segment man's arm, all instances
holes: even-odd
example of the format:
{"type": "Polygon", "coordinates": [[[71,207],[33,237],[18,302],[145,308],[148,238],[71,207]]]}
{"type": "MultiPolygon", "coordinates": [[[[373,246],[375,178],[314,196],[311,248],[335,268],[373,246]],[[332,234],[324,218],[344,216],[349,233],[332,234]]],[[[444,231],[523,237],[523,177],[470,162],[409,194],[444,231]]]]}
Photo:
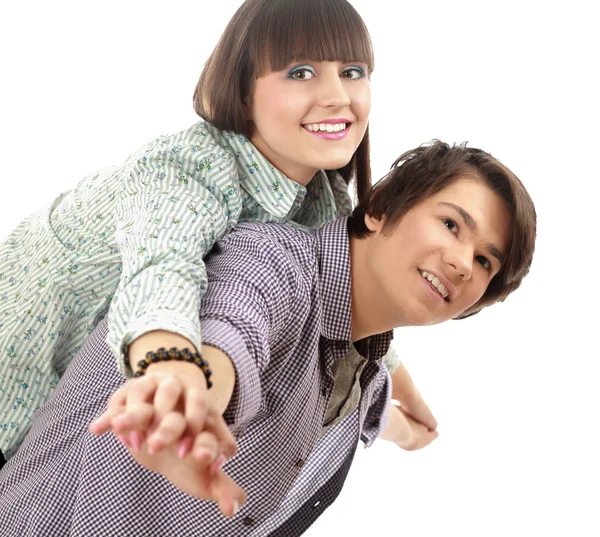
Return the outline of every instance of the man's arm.
{"type": "Polygon", "coordinates": [[[236,450],[227,450],[230,433],[223,419],[223,411],[230,405],[234,425],[251,420],[260,407],[261,397],[260,374],[270,361],[269,343],[286,328],[292,305],[302,309],[302,298],[296,297],[296,289],[300,286],[301,270],[281,245],[258,232],[237,234],[233,232],[221,242],[220,248],[207,262],[210,284],[201,308],[203,355],[213,371],[213,389],[207,390],[203,373],[193,364],[168,362],[153,364],[142,378],[132,380],[115,393],[106,413],[90,427],[97,435],[111,429],[115,433],[128,433],[121,439],[138,462],[147,468],[162,474],[179,488],[199,498],[218,501],[224,514],[229,515],[235,513],[234,498],[242,499],[243,492],[234,483],[223,481],[220,467],[236,450]],[[181,440],[179,447],[173,444],[181,440]]]}
{"type": "MultiPolygon", "coordinates": [[[[391,375],[392,383],[392,399],[396,400],[401,404],[404,415],[409,415],[414,420],[422,424],[432,431],[436,429],[438,424],[431,411],[416,387],[410,375],[401,361],[391,375]]],[[[395,420],[402,420],[402,418],[396,415],[395,420]]]]}
{"type": "Polygon", "coordinates": [[[428,429],[425,425],[415,420],[400,407],[390,404],[388,408],[386,426],[380,434],[380,438],[394,443],[405,450],[412,451],[425,447],[438,437],[437,431],[428,429]]]}

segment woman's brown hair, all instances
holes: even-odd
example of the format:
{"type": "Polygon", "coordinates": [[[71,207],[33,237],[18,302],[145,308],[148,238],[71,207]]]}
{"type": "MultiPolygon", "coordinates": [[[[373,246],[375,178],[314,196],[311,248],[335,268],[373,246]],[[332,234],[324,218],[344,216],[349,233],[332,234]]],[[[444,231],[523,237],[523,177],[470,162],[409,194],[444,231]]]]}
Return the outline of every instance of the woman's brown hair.
{"type": "MultiPolygon", "coordinates": [[[[252,125],[245,118],[243,105],[251,95],[254,80],[267,73],[284,69],[289,63],[299,60],[322,61],[362,62],[368,66],[368,75],[372,73],[374,66],[373,49],[368,31],[359,13],[345,0],[246,0],[234,15],[225,29],[216,47],[204,67],[194,93],[194,108],[198,115],[219,129],[232,131],[250,137],[252,125]]],[[[355,178],[358,201],[371,186],[368,126],[364,137],[349,163],[339,170],[347,184],[355,178]]]]}
{"type": "Polygon", "coordinates": [[[476,176],[491,188],[504,202],[512,217],[512,231],[509,251],[500,271],[493,278],[481,299],[457,318],[462,319],[475,314],[485,307],[503,300],[520,286],[522,280],[529,271],[533,257],[536,235],[536,214],[533,202],[519,178],[509,169],[489,154],[479,149],[468,147],[464,144],[451,146],[435,139],[430,143],[404,153],[394,163],[390,172],[367,193],[353,212],[348,223],[348,229],[351,236],[362,238],[371,234],[365,223],[365,215],[369,214],[379,219],[385,217],[384,232],[391,232],[401,219],[410,209],[449,185],[453,181],[464,175],[476,176]]]}

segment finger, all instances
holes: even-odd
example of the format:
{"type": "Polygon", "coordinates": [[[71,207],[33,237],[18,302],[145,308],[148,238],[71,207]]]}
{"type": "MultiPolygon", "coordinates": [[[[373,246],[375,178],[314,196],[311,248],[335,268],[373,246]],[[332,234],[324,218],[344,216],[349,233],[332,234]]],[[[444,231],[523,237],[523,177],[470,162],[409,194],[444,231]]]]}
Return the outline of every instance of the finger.
{"type": "Polygon", "coordinates": [[[183,391],[183,387],[181,382],[175,375],[168,375],[159,380],[154,396],[154,404],[156,411],[156,420],[160,422],[169,413],[177,409],[181,395],[183,391]]]}
{"type": "Polygon", "coordinates": [[[209,483],[210,494],[215,498],[223,515],[229,517],[233,517],[247,501],[247,496],[245,491],[240,487],[228,476],[223,472],[219,471],[213,477],[209,483]]]}
{"type": "Polygon", "coordinates": [[[178,458],[185,458],[190,452],[193,446],[194,440],[194,436],[188,435],[183,437],[180,441],[178,449],[178,458]]]}
{"type": "Polygon", "coordinates": [[[142,444],[146,441],[146,432],[134,430],[129,433],[129,443],[131,447],[135,453],[139,453],[141,449],[142,444]]]}
{"type": "Polygon", "coordinates": [[[208,401],[208,395],[205,390],[195,389],[192,388],[187,391],[185,398],[185,416],[188,423],[188,430],[191,435],[196,435],[202,432],[205,428],[205,423],[207,416],[209,402],[208,401]]]}
{"type": "Polygon", "coordinates": [[[152,454],[156,453],[165,447],[178,441],[186,429],[187,423],[185,418],[180,412],[171,412],[163,417],[159,424],[148,438],[147,443],[149,453],[152,454]]]}
{"type": "Polygon", "coordinates": [[[209,413],[206,420],[205,429],[214,433],[220,445],[220,453],[222,453],[228,458],[233,457],[237,451],[237,443],[233,435],[229,429],[222,416],[214,408],[209,410],[209,413]]]}
{"type": "Polygon", "coordinates": [[[112,429],[116,432],[123,434],[127,432],[135,430],[140,431],[144,431],[149,429],[154,420],[155,412],[154,406],[150,403],[140,403],[132,406],[124,408],[122,412],[112,418],[112,429]]]}
{"type": "Polygon", "coordinates": [[[218,472],[224,465],[227,461],[227,457],[225,455],[221,454],[220,454],[211,465],[209,471],[210,474],[214,474],[218,472]]]}
{"type": "Polygon", "coordinates": [[[438,424],[430,409],[426,406],[423,410],[423,414],[420,418],[421,422],[428,427],[428,429],[432,431],[437,429],[438,424]]]}
{"type": "Polygon", "coordinates": [[[416,449],[421,449],[427,446],[433,442],[439,435],[438,435],[437,431],[428,431],[421,436],[417,446],[416,449]]]}
{"type": "Polygon", "coordinates": [[[219,443],[215,435],[210,432],[203,432],[196,436],[191,453],[192,457],[200,464],[208,467],[217,459],[219,443]]]}
{"type": "Polygon", "coordinates": [[[126,410],[124,406],[118,407],[108,407],[98,418],[89,424],[88,428],[92,433],[97,435],[101,435],[110,430],[112,430],[112,420],[126,410]]]}
{"type": "Polygon", "coordinates": [[[127,393],[129,390],[131,381],[128,381],[114,392],[109,399],[107,407],[118,406],[124,406],[126,403],[127,393]]]}
{"type": "Polygon", "coordinates": [[[148,402],[152,402],[161,376],[155,374],[153,375],[146,375],[136,379],[133,379],[128,382],[130,388],[127,390],[126,405],[128,407],[132,407],[136,405],[148,402]]]}

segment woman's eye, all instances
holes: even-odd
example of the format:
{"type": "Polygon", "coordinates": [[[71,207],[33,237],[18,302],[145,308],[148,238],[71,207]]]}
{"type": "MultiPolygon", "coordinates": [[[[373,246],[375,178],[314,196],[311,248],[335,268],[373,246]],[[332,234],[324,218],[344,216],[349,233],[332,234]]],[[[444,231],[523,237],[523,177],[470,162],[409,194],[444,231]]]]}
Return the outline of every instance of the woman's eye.
{"type": "Polygon", "coordinates": [[[444,218],[443,221],[445,225],[448,229],[454,233],[458,233],[458,226],[453,220],[449,218],[444,218]]]}
{"type": "Polygon", "coordinates": [[[489,260],[484,256],[477,256],[476,259],[482,266],[488,270],[491,268],[491,264],[489,260]]]}
{"type": "Polygon", "coordinates": [[[348,79],[360,79],[364,77],[365,73],[363,69],[359,67],[355,66],[351,66],[344,69],[341,76],[348,79]]]}
{"type": "Polygon", "coordinates": [[[291,71],[287,76],[295,80],[307,80],[312,79],[315,74],[313,70],[307,67],[297,67],[291,71]]]}

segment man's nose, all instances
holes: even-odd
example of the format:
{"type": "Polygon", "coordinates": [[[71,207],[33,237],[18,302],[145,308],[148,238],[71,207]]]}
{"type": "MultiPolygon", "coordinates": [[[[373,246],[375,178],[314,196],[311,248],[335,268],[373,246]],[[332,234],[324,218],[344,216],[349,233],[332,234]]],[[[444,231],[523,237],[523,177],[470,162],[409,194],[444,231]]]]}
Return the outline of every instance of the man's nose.
{"type": "Polygon", "coordinates": [[[453,272],[455,276],[463,280],[468,280],[472,277],[473,261],[473,252],[471,247],[455,245],[454,247],[446,251],[445,258],[445,262],[452,267],[453,272]]]}

